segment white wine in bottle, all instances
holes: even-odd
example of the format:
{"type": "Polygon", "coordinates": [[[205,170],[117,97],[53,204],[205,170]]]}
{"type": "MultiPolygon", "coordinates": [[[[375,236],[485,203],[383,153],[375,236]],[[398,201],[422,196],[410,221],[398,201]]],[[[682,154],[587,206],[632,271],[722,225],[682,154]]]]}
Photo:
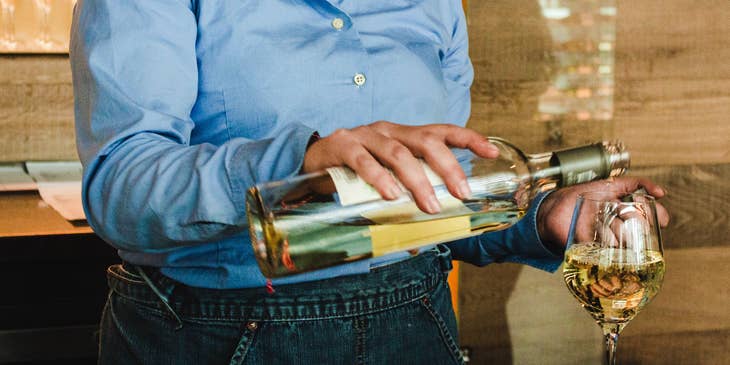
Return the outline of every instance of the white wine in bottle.
{"type": "Polygon", "coordinates": [[[253,249],[262,272],[267,278],[279,277],[433,244],[454,240],[510,227],[524,215],[538,192],[623,174],[629,166],[629,156],[620,143],[603,142],[555,152],[528,155],[505,140],[489,137],[490,141],[499,148],[499,158],[484,159],[467,150],[457,149],[452,150],[466,174],[472,194],[468,199],[457,199],[450,194],[441,179],[424,163],[424,169],[433,186],[442,209],[439,214],[427,214],[419,210],[409,195],[393,200],[386,200],[347,167],[331,168],[326,171],[298,176],[290,179],[257,185],[248,190],[246,206],[253,249]]]}

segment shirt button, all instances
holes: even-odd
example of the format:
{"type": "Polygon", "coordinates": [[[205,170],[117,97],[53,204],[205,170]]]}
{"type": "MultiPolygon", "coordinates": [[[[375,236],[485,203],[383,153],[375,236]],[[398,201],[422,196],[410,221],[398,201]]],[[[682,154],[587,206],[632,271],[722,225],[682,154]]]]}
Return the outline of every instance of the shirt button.
{"type": "Polygon", "coordinates": [[[337,30],[341,30],[344,26],[344,20],[341,18],[334,18],[332,21],[332,27],[337,30]]]}
{"type": "Polygon", "coordinates": [[[365,75],[361,73],[358,73],[354,75],[353,80],[354,84],[358,86],[361,86],[365,84],[366,80],[366,79],[365,75]]]}

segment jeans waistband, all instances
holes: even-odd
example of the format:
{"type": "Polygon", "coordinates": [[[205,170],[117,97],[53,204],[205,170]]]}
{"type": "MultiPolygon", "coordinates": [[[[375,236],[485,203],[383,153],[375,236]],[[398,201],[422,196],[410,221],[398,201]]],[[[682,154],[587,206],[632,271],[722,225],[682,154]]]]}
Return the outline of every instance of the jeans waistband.
{"type": "Polygon", "coordinates": [[[110,288],[119,295],[139,304],[169,313],[182,325],[181,318],[190,320],[225,321],[247,320],[268,321],[310,320],[357,316],[383,310],[421,299],[436,287],[445,283],[446,274],[451,270],[451,258],[449,249],[440,244],[437,248],[393,264],[373,269],[370,273],[309,282],[277,286],[274,293],[267,292],[266,288],[254,288],[221,290],[191,287],[177,282],[161,274],[158,269],[123,264],[110,267],[107,274],[110,288]]]}

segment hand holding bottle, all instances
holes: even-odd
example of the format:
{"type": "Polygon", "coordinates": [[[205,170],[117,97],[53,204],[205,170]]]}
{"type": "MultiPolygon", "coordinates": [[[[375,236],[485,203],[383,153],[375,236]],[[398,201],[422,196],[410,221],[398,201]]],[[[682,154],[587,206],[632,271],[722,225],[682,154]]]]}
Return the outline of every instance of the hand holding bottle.
{"type": "Polygon", "coordinates": [[[352,129],[340,129],[328,136],[314,142],[307,150],[302,169],[303,173],[321,171],[328,167],[345,166],[350,168],[366,182],[370,184],[387,200],[397,199],[403,192],[387,169],[392,170],[395,176],[412,195],[418,207],[425,212],[433,214],[440,212],[440,206],[432,185],[429,181],[417,158],[422,158],[444,181],[447,188],[455,198],[468,198],[470,193],[465,174],[449,147],[456,147],[470,150],[475,154],[484,158],[497,158],[498,149],[482,135],[470,129],[448,124],[436,124],[421,126],[407,126],[384,121],[380,121],[352,129]]]}
{"type": "MultiPolygon", "coordinates": [[[[645,189],[648,194],[658,198],[664,197],[665,193],[663,189],[647,178],[631,177],[619,177],[571,186],[554,191],[543,201],[537,214],[537,223],[539,235],[545,244],[559,250],[564,246],[567,239],[572,212],[579,194],[589,191],[604,191],[616,193],[616,199],[620,199],[624,195],[629,194],[641,188],[645,189]]],[[[657,202],[657,213],[660,226],[665,227],[669,221],[669,214],[665,207],[657,202]]]]}
{"type": "Polygon", "coordinates": [[[450,126],[408,127],[382,122],[364,128],[338,131],[331,136],[314,142],[305,156],[304,175],[253,186],[248,190],[246,207],[252,244],[262,271],[267,277],[277,277],[353,261],[450,241],[508,228],[524,216],[534,198],[539,192],[623,174],[629,164],[629,155],[619,142],[603,142],[539,154],[526,154],[507,141],[494,137],[476,137],[467,129],[450,126]],[[412,194],[397,193],[395,197],[386,195],[389,189],[400,185],[386,185],[395,179],[411,181],[402,185],[412,194]],[[441,213],[428,210],[430,194],[439,202],[441,213]],[[419,180],[422,173],[429,185],[413,184],[413,172],[419,180]],[[468,184],[466,195],[460,187],[462,179],[468,184]],[[370,183],[357,174],[369,174],[370,183]],[[488,146],[495,146],[498,151],[493,155],[488,146]],[[360,168],[359,173],[341,165],[360,168]],[[393,176],[385,167],[393,166],[393,176]],[[410,167],[410,158],[417,162],[410,167]],[[449,146],[463,147],[450,150],[449,146]],[[409,166],[403,169],[404,160],[409,166]]]}

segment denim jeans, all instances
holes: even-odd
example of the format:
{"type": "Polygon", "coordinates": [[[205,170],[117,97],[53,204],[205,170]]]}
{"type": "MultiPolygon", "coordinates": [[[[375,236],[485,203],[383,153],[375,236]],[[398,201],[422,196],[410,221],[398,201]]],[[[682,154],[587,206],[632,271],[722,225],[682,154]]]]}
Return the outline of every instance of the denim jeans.
{"type": "Polygon", "coordinates": [[[364,364],[463,364],[458,345],[455,319],[445,274],[451,269],[448,248],[441,247],[397,263],[373,269],[371,273],[275,287],[275,293],[268,293],[265,288],[222,290],[195,288],[175,282],[150,268],[140,268],[126,264],[111,266],[107,273],[111,291],[102,317],[99,364],[364,364]]]}

